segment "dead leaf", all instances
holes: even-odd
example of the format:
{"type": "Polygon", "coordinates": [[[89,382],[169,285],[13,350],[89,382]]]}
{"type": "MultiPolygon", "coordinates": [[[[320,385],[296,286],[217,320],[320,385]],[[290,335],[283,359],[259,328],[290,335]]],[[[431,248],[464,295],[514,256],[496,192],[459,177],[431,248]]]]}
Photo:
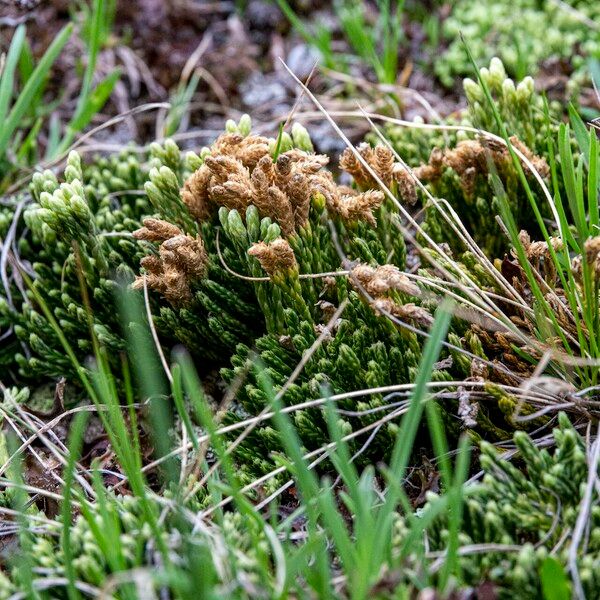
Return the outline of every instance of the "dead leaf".
{"type": "Polygon", "coordinates": [[[474,428],[477,424],[477,417],[479,410],[479,404],[476,402],[471,400],[469,392],[462,386],[458,386],[458,393],[459,402],[458,409],[458,415],[462,422],[465,428],[474,428]]]}

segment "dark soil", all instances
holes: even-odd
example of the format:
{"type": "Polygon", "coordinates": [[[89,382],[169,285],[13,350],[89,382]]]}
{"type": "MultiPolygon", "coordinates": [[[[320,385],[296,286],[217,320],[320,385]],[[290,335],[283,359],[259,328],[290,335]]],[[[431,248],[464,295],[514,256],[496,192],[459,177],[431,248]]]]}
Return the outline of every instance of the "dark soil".
{"type": "MultiPolygon", "coordinates": [[[[317,53],[294,33],[275,3],[267,0],[249,0],[244,2],[201,0],[118,0],[113,36],[98,58],[98,80],[117,66],[123,75],[110,100],[92,125],[98,125],[110,117],[146,103],[171,101],[178,87],[195,71],[201,77],[188,111],[176,135],[182,145],[197,146],[207,144],[221,129],[226,118],[237,118],[246,111],[251,115],[258,131],[273,134],[294,108],[300,95],[298,87],[282,65],[282,59],[300,79],[306,80],[319,59],[317,53]]],[[[6,50],[17,24],[26,23],[34,54],[40,56],[56,34],[70,19],[68,0],[0,0],[0,50],[6,50]]],[[[406,26],[407,43],[401,50],[399,83],[421,94],[438,114],[447,114],[457,107],[457,96],[443,89],[424,72],[423,34],[417,22],[406,26]]],[[[370,72],[363,67],[355,66],[350,79],[361,83],[349,96],[347,84],[316,69],[309,84],[329,110],[356,110],[358,103],[385,109],[384,94],[377,92],[370,72]]],[[[66,121],[76,102],[82,66],[83,43],[74,35],[54,69],[50,94],[62,98],[60,117],[66,121]]],[[[117,145],[132,140],[142,144],[162,135],[165,109],[145,112],[124,120],[119,126],[94,136],[95,141],[117,145]]],[[[334,153],[343,147],[337,135],[321,118],[311,123],[311,131],[320,151],[334,153]]],[[[313,0],[297,0],[294,5],[300,15],[334,23],[330,3],[313,0]]],[[[408,118],[426,112],[412,95],[402,99],[402,116],[408,118]]],[[[347,124],[350,138],[357,141],[363,137],[367,126],[354,120],[347,124]]],[[[316,110],[304,97],[295,109],[299,112],[316,110]]]]}

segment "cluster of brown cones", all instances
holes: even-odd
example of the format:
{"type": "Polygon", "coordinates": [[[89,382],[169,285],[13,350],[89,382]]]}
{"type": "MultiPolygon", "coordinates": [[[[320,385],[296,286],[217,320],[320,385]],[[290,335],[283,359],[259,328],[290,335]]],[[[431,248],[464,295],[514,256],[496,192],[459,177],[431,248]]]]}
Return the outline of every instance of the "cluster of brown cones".
{"type": "Polygon", "coordinates": [[[141,265],[145,270],[145,275],[138,277],[132,286],[136,289],[143,288],[145,279],[147,287],[161,293],[172,305],[180,305],[191,299],[190,281],[204,276],[208,266],[208,256],[200,236],[193,237],[185,234],[176,226],[168,222],[152,218],[145,218],[144,227],[134,232],[134,237],[140,240],[156,242],[161,242],[157,254],[147,256],[142,259],[141,265]]]}
{"type": "MultiPolygon", "coordinates": [[[[447,168],[451,169],[458,174],[463,191],[468,198],[473,195],[477,175],[486,175],[494,168],[501,177],[513,171],[512,160],[508,147],[503,144],[486,139],[476,139],[474,140],[463,140],[454,148],[442,150],[436,147],[432,150],[428,163],[414,169],[414,175],[423,183],[436,181],[440,179],[447,168]]],[[[545,159],[534,155],[529,148],[514,136],[509,139],[512,146],[522,154],[532,165],[542,178],[546,178],[549,174],[549,168],[545,159]]]]}

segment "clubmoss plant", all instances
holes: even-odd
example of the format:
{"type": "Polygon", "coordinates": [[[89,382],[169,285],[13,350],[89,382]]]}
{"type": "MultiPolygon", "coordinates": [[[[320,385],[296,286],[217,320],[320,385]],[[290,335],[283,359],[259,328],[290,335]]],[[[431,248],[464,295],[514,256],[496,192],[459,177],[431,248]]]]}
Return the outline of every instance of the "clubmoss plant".
{"type": "MultiPolygon", "coordinates": [[[[559,108],[556,103],[547,107],[543,97],[535,92],[534,80],[528,76],[516,83],[508,77],[503,64],[498,58],[492,58],[489,68],[480,69],[478,82],[465,78],[463,85],[468,104],[466,110],[447,119],[439,129],[423,127],[422,121],[416,122],[414,127],[401,126],[389,126],[384,133],[397,153],[414,170],[414,174],[436,198],[442,198],[449,202],[479,246],[491,257],[499,256],[507,247],[506,238],[497,229],[496,216],[499,212],[499,201],[492,180],[497,174],[505,190],[511,211],[519,226],[533,232],[538,231],[535,215],[506,144],[502,139],[501,123],[511,137],[511,143],[520,153],[522,160],[530,162],[524,171],[544,216],[548,216],[548,209],[535,177],[549,183],[550,163],[555,157],[549,154],[547,139],[557,135],[559,108]],[[481,81],[485,83],[499,113],[499,122],[495,119],[483,90],[481,81]]],[[[420,190],[418,194],[425,211],[425,221],[423,228],[437,240],[449,243],[453,249],[462,252],[465,247],[455,244],[456,239],[439,211],[420,190]]]]}
{"type": "Polygon", "coordinates": [[[132,153],[125,152],[108,159],[100,159],[89,166],[84,166],[76,153],[70,153],[62,184],[51,171],[35,174],[30,188],[34,201],[24,212],[24,223],[27,227],[27,235],[22,235],[23,225],[18,213],[11,211],[7,216],[18,234],[14,250],[22,264],[11,263],[10,288],[0,299],[0,313],[7,327],[13,327],[16,338],[8,338],[2,350],[3,359],[9,366],[14,359],[24,375],[32,380],[44,376],[61,377],[72,373],[71,365],[60,348],[60,343],[22,278],[23,273],[32,280],[36,291],[46,299],[66,334],[77,342],[82,361],[91,353],[90,326],[101,342],[113,351],[122,350],[123,344],[114,307],[114,290],[118,281],[132,281],[143,250],[130,234],[140,225],[140,218],[149,211],[147,198],[137,194],[145,178],[144,170],[132,153]]]}
{"type": "Polygon", "coordinates": [[[443,59],[435,62],[434,70],[444,85],[452,86],[457,78],[471,74],[472,66],[460,35],[466,40],[478,64],[486,63],[494,56],[499,56],[512,76],[520,79],[529,74],[535,75],[545,61],[569,61],[574,71],[585,69],[586,58],[598,56],[599,50],[597,31],[592,24],[597,21],[599,14],[597,6],[584,0],[569,0],[565,2],[555,2],[551,0],[518,0],[514,2],[496,2],[487,0],[475,3],[461,0],[453,4],[451,13],[442,26],[442,36],[449,43],[443,59]]]}
{"type": "MultiPolygon", "coordinates": [[[[491,582],[498,598],[511,598],[517,589],[521,598],[543,598],[544,567],[551,559],[557,562],[559,571],[565,571],[575,563],[580,587],[591,598],[600,588],[598,569],[600,558],[600,511],[594,506],[586,522],[587,532],[585,545],[573,536],[589,482],[590,473],[584,440],[562,412],[552,435],[552,450],[541,447],[523,432],[516,433],[514,439],[519,458],[515,463],[489,443],[483,442],[479,459],[484,475],[481,481],[470,486],[464,507],[464,527],[460,535],[461,547],[474,549],[461,557],[462,576],[467,584],[476,586],[483,580],[491,582]],[[475,551],[478,547],[489,551],[475,551]]],[[[438,544],[442,547],[447,543],[448,530],[442,517],[427,530],[427,538],[430,550],[435,552],[438,544]]],[[[399,545],[405,538],[405,526],[400,520],[397,538],[399,545]]],[[[430,501],[439,500],[437,494],[429,493],[430,501]]],[[[568,591],[571,585],[564,583],[568,591]]]]}

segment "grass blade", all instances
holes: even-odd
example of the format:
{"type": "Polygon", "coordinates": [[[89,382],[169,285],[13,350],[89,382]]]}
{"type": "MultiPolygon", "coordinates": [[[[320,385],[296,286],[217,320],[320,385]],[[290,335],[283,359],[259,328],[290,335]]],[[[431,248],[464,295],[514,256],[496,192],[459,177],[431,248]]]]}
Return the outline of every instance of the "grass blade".
{"type": "Polygon", "coordinates": [[[21,54],[26,32],[24,25],[20,25],[17,29],[14,34],[7,54],[6,59],[0,80],[0,123],[4,122],[9,105],[14,89],[14,74],[21,54]]]}
{"type": "Polygon", "coordinates": [[[77,458],[81,453],[85,428],[89,417],[89,413],[85,412],[77,414],[69,434],[69,442],[68,446],[69,450],[64,481],[63,500],[61,508],[62,524],[62,547],[65,559],[64,561],[66,574],[68,579],[67,592],[70,600],[76,600],[80,598],[80,594],[75,585],[76,577],[75,569],[73,563],[73,552],[71,544],[71,530],[72,508],[71,497],[77,458]]]}
{"type": "Polygon", "coordinates": [[[5,153],[8,143],[22,118],[29,108],[31,100],[43,82],[57,58],[71,36],[73,29],[73,24],[69,23],[58,34],[48,48],[29,78],[18,98],[12,108],[0,132],[0,156],[5,153]]]}

